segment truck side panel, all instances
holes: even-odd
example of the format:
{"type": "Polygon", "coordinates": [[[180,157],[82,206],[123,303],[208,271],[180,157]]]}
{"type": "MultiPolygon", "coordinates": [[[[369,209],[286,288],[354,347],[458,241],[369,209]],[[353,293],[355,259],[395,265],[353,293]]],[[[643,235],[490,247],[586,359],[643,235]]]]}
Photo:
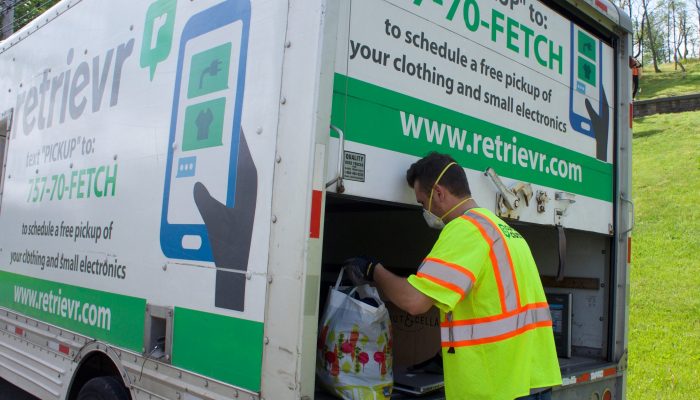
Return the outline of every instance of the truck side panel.
{"type": "Polygon", "coordinates": [[[286,2],[236,0],[185,2],[172,0],[114,2],[62,1],[46,14],[0,45],[0,112],[12,111],[14,122],[9,136],[0,222],[0,306],[133,352],[152,355],[161,335],[165,342],[164,362],[254,392],[260,392],[273,173],[287,8],[286,2]]]}

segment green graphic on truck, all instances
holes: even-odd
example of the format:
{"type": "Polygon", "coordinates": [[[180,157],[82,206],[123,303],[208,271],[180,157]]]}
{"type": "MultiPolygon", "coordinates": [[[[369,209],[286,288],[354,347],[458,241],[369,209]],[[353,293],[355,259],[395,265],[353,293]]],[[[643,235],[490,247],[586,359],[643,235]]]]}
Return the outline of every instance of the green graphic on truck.
{"type": "Polygon", "coordinates": [[[150,80],[153,81],[157,65],[159,63],[166,60],[169,56],[172,44],[177,0],[158,0],[150,5],[147,12],[144,27],[140,59],[140,66],[143,68],[148,67],[150,72],[150,80]]]}

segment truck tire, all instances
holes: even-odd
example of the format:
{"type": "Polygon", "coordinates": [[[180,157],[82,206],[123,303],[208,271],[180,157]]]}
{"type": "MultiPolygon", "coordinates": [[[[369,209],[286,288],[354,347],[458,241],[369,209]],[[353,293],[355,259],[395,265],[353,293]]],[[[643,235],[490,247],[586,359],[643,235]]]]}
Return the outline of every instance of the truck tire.
{"type": "Polygon", "coordinates": [[[130,397],[124,385],[114,378],[108,376],[104,376],[91,379],[82,387],[78,395],[77,400],[129,400],[130,397]]]}

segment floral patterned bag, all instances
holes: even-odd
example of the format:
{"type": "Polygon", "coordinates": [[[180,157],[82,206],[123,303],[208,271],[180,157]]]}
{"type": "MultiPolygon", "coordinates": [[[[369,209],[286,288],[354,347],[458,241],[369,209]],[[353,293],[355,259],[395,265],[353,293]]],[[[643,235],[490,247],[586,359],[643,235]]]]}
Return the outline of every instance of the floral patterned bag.
{"type": "Polygon", "coordinates": [[[366,284],[352,288],[339,286],[343,273],[342,269],[334,287],[330,288],[325,310],[319,328],[317,363],[317,374],[323,386],[339,397],[347,400],[366,399],[389,399],[393,386],[392,359],[392,339],[389,314],[376,289],[366,284]]]}

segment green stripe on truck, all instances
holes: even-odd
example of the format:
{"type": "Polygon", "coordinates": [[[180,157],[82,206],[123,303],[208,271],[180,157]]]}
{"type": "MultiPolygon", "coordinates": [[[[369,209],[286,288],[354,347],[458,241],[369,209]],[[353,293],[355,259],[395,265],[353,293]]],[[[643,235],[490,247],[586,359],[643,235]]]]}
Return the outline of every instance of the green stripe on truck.
{"type": "MultiPolygon", "coordinates": [[[[144,326],[146,303],[144,299],[54,282],[13,273],[0,271],[0,305],[26,315],[71,331],[140,353],[143,351],[144,326]]],[[[260,390],[263,338],[263,323],[176,307],[174,315],[173,351],[172,365],[256,392],[260,390]]]]}
{"type": "Polygon", "coordinates": [[[143,347],[144,327],[146,300],[139,298],[101,291],[0,271],[0,305],[45,322],[118,346],[141,353],[143,347]]]}
{"type": "Polygon", "coordinates": [[[256,392],[260,392],[262,363],[263,339],[263,323],[176,307],[174,314],[173,352],[172,357],[173,365],[228,383],[256,392]]]}
{"type": "MultiPolygon", "coordinates": [[[[493,167],[498,175],[611,202],[613,197],[613,166],[595,158],[440,106],[337,73],[335,76],[331,123],[344,129],[345,140],[421,157],[431,151],[447,152],[464,167],[478,171],[493,167]],[[497,157],[494,142],[498,139],[502,143],[509,144],[508,159],[504,160],[505,144],[497,157]],[[485,137],[491,146],[485,150],[485,137]]],[[[572,131],[562,135],[581,135],[572,131]]]]}

